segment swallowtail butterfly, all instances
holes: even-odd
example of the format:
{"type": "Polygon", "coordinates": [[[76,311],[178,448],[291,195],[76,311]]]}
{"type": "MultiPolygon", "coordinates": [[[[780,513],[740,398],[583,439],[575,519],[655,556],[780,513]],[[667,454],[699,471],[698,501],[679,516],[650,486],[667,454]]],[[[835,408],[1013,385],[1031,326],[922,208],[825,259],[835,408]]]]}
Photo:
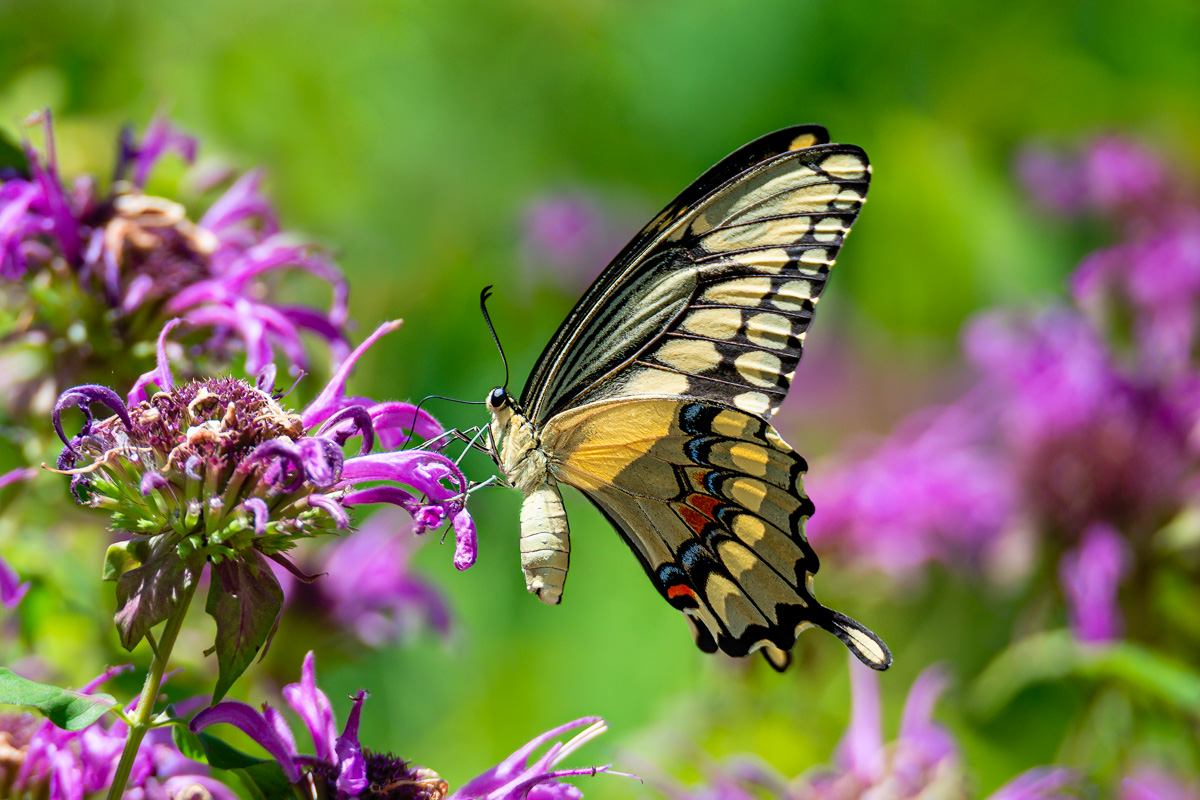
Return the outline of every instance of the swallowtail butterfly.
{"type": "Polygon", "coordinates": [[[785,667],[798,634],[811,625],[831,631],[866,665],[883,670],[891,664],[891,654],[879,637],[857,622],[816,602],[811,588],[819,562],[803,531],[813,507],[801,484],[807,464],[769,424],[789,389],[811,320],[834,260],[866,197],[871,169],[861,147],[830,142],[824,127],[808,124],[768,134],[729,155],[682,192],[615,257],[572,310],[538,360],[518,402],[501,387],[489,394],[491,454],[507,484],[524,492],[519,550],[528,590],[548,604],[560,603],[569,561],[569,533],[558,484],[574,486],[599,508],[630,546],[661,595],[690,622],[700,650],[742,656],[759,649],[778,670],[785,667]]]}

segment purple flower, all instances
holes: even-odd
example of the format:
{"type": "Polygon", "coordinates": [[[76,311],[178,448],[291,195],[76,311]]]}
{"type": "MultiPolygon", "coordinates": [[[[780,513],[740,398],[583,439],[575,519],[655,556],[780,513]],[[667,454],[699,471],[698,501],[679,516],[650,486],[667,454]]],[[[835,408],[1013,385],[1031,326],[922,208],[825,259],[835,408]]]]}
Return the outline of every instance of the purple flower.
{"type": "Polygon", "coordinates": [[[1200,800],[1200,789],[1195,782],[1185,783],[1178,777],[1161,769],[1141,765],[1122,781],[1118,800],[1200,800]]]}
{"type": "Polygon", "coordinates": [[[414,515],[433,508],[439,520],[452,520],[457,539],[455,563],[461,570],[471,565],[476,549],[473,521],[465,510],[468,483],[456,464],[440,453],[419,449],[374,451],[377,443],[387,447],[442,431],[435,420],[408,404],[344,396],[346,378],[366,349],[400,324],[393,321],[382,325],[346,359],[323,392],[299,415],[284,408],[272,389],[273,370],[263,372],[257,383],[226,377],[175,385],[164,344],[173,322],[159,336],[157,367],[137,382],[126,401],[106,386],[84,385],[64,391],[55,405],[52,424],[65,444],[56,470],[72,475],[72,487],[81,503],[110,511],[113,527],[130,537],[110,547],[104,577],[117,582],[117,623],[123,645],[131,649],[151,627],[169,617],[209,562],[214,566],[207,609],[217,619],[218,697],[248,663],[242,656],[269,645],[282,609],[283,593],[265,558],[301,574],[285,555],[299,540],[350,528],[350,509],[361,504],[390,503],[414,515]],[[68,438],[62,429],[62,412],[77,407],[85,417],[79,434],[68,438]],[[102,405],[112,415],[97,420],[91,408],[102,405]],[[347,457],[342,446],[357,439],[357,454],[347,457]],[[145,400],[149,384],[156,383],[161,390],[145,400]]]}
{"type": "Polygon", "coordinates": [[[22,308],[3,332],[8,349],[23,348],[43,355],[43,369],[18,387],[10,387],[18,415],[45,382],[52,393],[91,377],[132,379],[141,363],[129,357],[151,342],[167,318],[178,317],[189,323],[186,345],[222,361],[243,352],[248,372],[256,373],[281,353],[294,371],[306,369],[307,353],[300,334],[309,331],[330,344],[336,361],[345,358],[346,282],[330,258],[280,231],[276,215],[260,190],[261,173],[246,174],[215,202],[197,224],[182,204],[145,193],[146,181],[158,159],[172,151],[191,163],[197,143],[160,118],[153,121],[140,141],[123,133],[115,180],[107,193],[97,193],[98,180],[82,176],[67,188],[59,177],[49,113],[38,116],[46,131],[45,154],[25,143],[29,177],[0,178],[0,278],[8,281],[4,301],[22,308]],[[328,310],[288,305],[274,299],[273,274],[285,271],[307,272],[331,286],[333,296],[328,310]]]}
{"type": "MultiPolygon", "coordinates": [[[[927,669],[916,679],[905,702],[898,737],[891,743],[884,743],[878,674],[852,659],[850,664],[852,700],[851,721],[835,753],[833,765],[811,769],[789,783],[763,765],[744,758],[722,767],[709,770],[708,784],[684,789],[669,789],[668,793],[678,800],[755,800],[769,797],[784,800],[860,800],[864,798],[884,798],[900,800],[935,797],[968,797],[968,780],[957,743],[948,731],[933,720],[933,711],[947,680],[937,667],[927,669]]],[[[992,795],[987,800],[1056,800],[1067,796],[1061,790],[1077,781],[1072,771],[1058,768],[1038,768],[1022,773],[992,795]]]]}
{"type": "Polygon", "coordinates": [[[988,425],[974,397],[967,397],[956,405],[925,410],[902,423],[891,437],[864,455],[816,469],[805,481],[818,510],[808,525],[808,535],[815,545],[841,550],[859,563],[902,576],[930,562],[981,565],[990,555],[1012,517],[1016,496],[1014,481],[991,446],[988,425]]]}
{"type": "Polygon", "coordinates": [[[364,644],[373,647],[404,640],[424,624],[445,637],[450,631],[450,612],[446,602],[436,588],[413,573],[409,562],[421,540],[413,536],[399,509],[383,508],[371,515],[354,535],[335,540],[314,555],[298,562],[301,570],[321,577],[308,584],[278,570],[288,602],[298,608],[303,619],[314,620],[314,627],[320,630],[351,631],[364,644]]]}
{"type": "Polygon", "coordinates": [[[1137,217],[1149,216],[1162,207],[1172,193],[1166,177],[1167,171],[1156,155],[1123,138],[1109,136],[1095,139],[1077,155],[1039,145],[1028,145],[1019,152],[1016,161],[1016,172],[1029,194],[1039,205],[1066,215],[1074,215],[1086,210],[1137,217]]]}
{"type": "Polygon", "coordinates": [[[7,561],[0,557],[0,604],[10,610],[16,608],[32,585],[28,582],[20,583],[20,578],[17,572],[7,561]]]}
{"type": "Polygon", "coordinates": [[[640,208],[634,209],[606,200],[590,190],[578,189],[541,195],[527,205],[522,222],[521,260],[529,273],[543,274],[565,291],[578,291],[588,284],[617,253],[633,232],[642,215],[640,208]]]}
{"type": "MultiPolygon", "coordinates": [[[[100,721],[80,731],[66,731],[26,714],[0,714],[0,787],[5,787],[5,797],[43,797],[49,800],[82,800],[109,787],[126,741],[127,729],[124,723],[100,721]]],[[[139,747],[129,783],[123,795],[128,800],[149,800],[153,798],[190,797],[191,787],[200,787],[199,797],[207,796],[220,800],[236,800],[238,796],[222,783],[208,776],[208,766],[187,759],[174,747],[168,729],[156,728],[147,735],[139,747]]],[[[89,694],[111,677],[132,667],[112,668],[80,690],[89,694]]]]}
{"type": "Polygon", "coordinates": [[[1112,526],[1105,523],[1096,523],[1086,530],[1078,547],[1062,557],[1059,563],[1059,577],[1066,603],[1071,627],[1079,640],[1091,643],[1104,643],[1120,638],[1123,622],[1117,593],[1120,583],[1128,571],[1130,558],[1128,544],[1112,526]]]}
{"type": "MultiPolygon", "coordinates": [[[[279,712],[265,703],[261,712],[241,702],[224,702],[199,712],[189,725],[195,733],[221,721],[238,727],[275,758],[289,781],[302,787],[310,796],[399,800],[405,798],[444,799],[449,786],[432,770],[415,766],[390,754],[374,753],[358,741],[359,719],[367,693],[362,690],[355,694],[348,722],[339,736],[330,700],[316,684],[314,655],[310,651],[304,661],[301,682],[284,687],[284,699],[303,721],[313,743],[314,756],[300,754],[294,736],[279,712]]],[[[560,770],[552,769],[563,759],[606,729],[599,718],[584,718],[555,729],[534,739],[500,764],[466,784],[450,797],[460,800],[572,800],[583,795],[572,785],[561,782],[559,778],[607,771],[607,767],[560,770]],[[529,762],[536,750],[558,735],[584,725],[588,726],[565,744],[555,743],[533,762],[529,762]]]]}

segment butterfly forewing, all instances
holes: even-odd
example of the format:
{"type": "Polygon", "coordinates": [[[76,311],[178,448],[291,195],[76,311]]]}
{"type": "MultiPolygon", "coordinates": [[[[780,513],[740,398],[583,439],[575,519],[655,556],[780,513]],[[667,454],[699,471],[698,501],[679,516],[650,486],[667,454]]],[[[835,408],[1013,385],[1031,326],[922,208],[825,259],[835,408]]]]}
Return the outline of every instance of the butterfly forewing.
{"type": "MultiPolygon", "coordinates": [[[[681,194],[625,248],[578,303],[539,360],[522,397],[522,405],[537,424],[570,405],[595,399],[597,385],[615,377],[620,384],[632,376],[617,374],[664,334],[708,285],[751,272],[790,276],[788,265],[806,257],[818,280],[828,268],[865,195],[869,169],[861,149],[847,145],[823,145],[828,137],[820,126],[800,126],[763,137],[729,156],[681,194]],[[843,169],[846,161],[855,163],[857,171],[843,169]]],[[[679,380],[667,379],[666,388],[679,387],[679,380]]],[[[650,394],[662,394],[662,387],[653,386],[650,394]]],[[[726,402],[745,391],[729,393],[726,402]]],[[[652,374],[643,380],[655,385],[652,374]]]]}

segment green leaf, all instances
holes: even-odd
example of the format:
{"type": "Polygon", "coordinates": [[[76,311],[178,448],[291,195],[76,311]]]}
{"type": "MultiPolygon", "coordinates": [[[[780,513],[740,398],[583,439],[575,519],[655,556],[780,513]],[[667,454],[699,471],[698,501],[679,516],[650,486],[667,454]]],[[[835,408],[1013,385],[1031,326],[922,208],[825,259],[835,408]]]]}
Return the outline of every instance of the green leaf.
{"type": "Polygon", "coordinates": [[[215,646],[218,662],[218,678],[212,702],[218,702],[261,650],[267,646],[278,625],[284,599],[281,587],[265,560],[253,551],[239,559],[215,564],[205,611],[216,620],[217,632],[215,646]]]}
{"type": "Polygon", "coordinates": [[[144,540],[135,539],[110,545],[106,552],[102,576],[104,581],[116,581],[127,572],[143,565],[143,560],[148,555],[144,540]]]}
{"type": "Polygon", "coordinates": [[[258,758],[242,752],[218,738],[206,733],[197,734],[190,731],[186,720],[172,720],[172,735],[174,743],[181,753],[190,759],[211,765],[216,768],[230,770],[245,769],[264,763],[275,763],[271,760],[258,758]]]}
{"type": "Polygon", "coordinates": [[[1035,634],[1015,643],[999,654],[976,679],[969,696],[969,702],[975,712],[985,716],[993,715],[1005,707],[1021,692],[1033,685],[1075,677],[1088,680],[1113,682],[1186,713],[1200,716],[1200,675],[1181,662],[1131,642],[1116,642],[1105,645],[1080,644],[1066,629],[1035,634]]]}
{"type": "Polygon", "coordinates": [[[92,724],[117,705],[116,699],[106,693],[88,694],[30,681],[19,676],[5,668],[0,668],[0,703],[31,707],[39,711],[57,727],[71,731],[79,731],[92,724]]]}
{"type": "Polygon", "coordinates": [[[11,168],[15,169],[24,176],[28,176],[29,172],[27,158],[20,146],[10,140],[4,133],[0,130],[0,169],[11,168]]]}
{"type": "Polygon", "coordinates": [[[233,770],[245,787],[248,795],[257,800],[297,800],[300,796],[294,786],[290,784],[278,763],[271,759],[250,767],[233,770]]]}
{"type": "MultiPolygon", "coordinates": [[[[144,555],[130,547],[127,552],[134,553],[142,565],[124,572],[116,581],[118,608],[114,618],[123,647],[130,650],[156,625],[171,616],[188,595],[188,589],[198,576],[203,564],[201,556],[185,561],[177,555],[171,536],[164,535],[151,538],[144,555]]],[[[106,574],[111,566],[106,562],[106,574]]]]}

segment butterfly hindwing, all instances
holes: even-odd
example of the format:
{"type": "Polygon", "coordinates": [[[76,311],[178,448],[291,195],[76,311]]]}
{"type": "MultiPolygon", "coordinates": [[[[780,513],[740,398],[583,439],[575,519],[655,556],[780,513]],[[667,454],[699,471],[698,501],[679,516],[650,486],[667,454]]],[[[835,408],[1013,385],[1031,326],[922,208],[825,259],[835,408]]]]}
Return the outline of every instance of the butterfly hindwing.
{"type": "Polygon", "coordinates": [[[802,342],[829,269],[866,196],[870,170],[864,152],[853,145],[823,144],[827,137],[808,126],[780,131],[744,147],[702,176],[629,244],[578,303],[537,363],[521,404],[538,425],[565,408],[616,396],[660,396],[669,394],[702,397],[733,405],[766,418],[778,407],[798,361],[802,342]]]}
{"type": "MultiPolygon", "coordinates": [[[[814,624],[834,631],[833,613],[812,598],[810,581],[818,566],[817,557],[805,539],[803,527],[813,508],[801,485],[806,463],[765,422],[753,415],[716,405],[660,399],[614,401],[579,407],[549,420],[541,435],[555,477],[582,490],[608,517],[630,545],[661,595],[694,623],[699,647],[740,657],[760,648],[791,649],[800,630],[814,624]]],[[[882,665],[887,650],[880,645],[867,656],[882,665]]]]}

